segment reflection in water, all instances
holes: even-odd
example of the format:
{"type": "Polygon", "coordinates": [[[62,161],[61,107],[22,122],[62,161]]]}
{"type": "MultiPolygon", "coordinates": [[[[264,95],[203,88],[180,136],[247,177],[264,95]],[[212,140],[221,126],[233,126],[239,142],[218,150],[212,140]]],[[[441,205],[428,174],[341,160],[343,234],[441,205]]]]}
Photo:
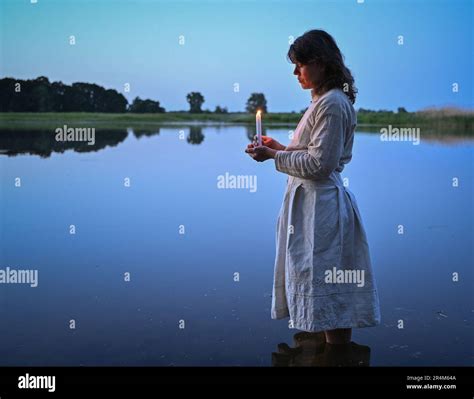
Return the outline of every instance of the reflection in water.
{"type": "Polygon", "coordinates": [[[148,137],[161,134],[160,133],[160,128],[156,128],[152,130],[148,129],[136,128],[132,129],[129,129],[129,132],[133,134],[136,138],[147,137],[148,137]]]}
{"type": "MultiPolygon", "coordinates": [[[[52,153],[63,153],[67,150],[72,150],[78,152],[95,152],[108,147],[112,147],[117,145],[125,140],[129,134],[133,134],[137,139],[154,136],[160,134],[160,128],[146,129],[141,128],[135,129],[95,129],[95,141],[93,146],[86,141],[56,141],[56,134],[54,129],[31,129],[27,130],[11,129],[0,129],[0,155],[14,156],[22,154],[37,155],[43,158],[50,157],[52,153]]],[[[190,126],[187,142],[191,144],[201,144],[205,137],[200,126],[190,126]]]]}
{"type": "MultiPolygon", "coordinates": [[[[250,142],[253,142],[255,137],[256,137],[256,126],[252,125],[253,126],[246,126],[246,133],[247,137],[250,142]]],[[[262,127],[262,135],[266,136],[267,134],[267,130],[264,124],[262,127]]]]}
{"type": "Polygon", "coordinates": [[[56,134],[54,129],[33,130],[0,129],[0,154],[11,156],[22,155],[20,154],[38,155],[43,158],[50,157],[52,153],[63,153],[67,150],[73,150],[77,152],[95,152],[103,149],[108,146],[113,147],[124,141],[129,133],[124,129],[117,130],[105,129],[96,129],[95,134],[95,141],[92,146],[86,141],[56,141],[56,134]]]}
{"type": "MultiPolygon", "coordinates": [[[[431,142],[440,143],[446,145],[452,145],[461,144],[465,142],[471,142],[474,140],[474,136],[469,129],[457,130],[453,129],[448,131],[447,130],[430,128],[419,126],[420,130],[420,140],[423,142],[431,142]]],[[[356,132],[370,133],[380,137],[382,128],[387,128],[388,125],[357,125],[356,132]]]]}
{"type": "Polygon", "coordinates": [[[326,343],[324,332],[316,333],[300,332],[294,335],[294,341],[295,345],[293,348],[284,343],[278,344],[278,352],[272,352],[272,365],[276,367],[286,366],[291,367],[305,366],[316,367],[366,367],[370,365],[370,347],[354,343],[333,345],[326,343]]]}
{"type": "MultiPolygon", "coordinates": [[[[143,128],[139,128],[117,129],[95,128],[95,142],[92,146],[86,141],[56,141],[55,137],[56,133],[54,128],[46,129],[27,129],[27,130],[11,128],[5,129],[0,129],[0,155],[14,156],[22,154],[38,155],[43,158],[50,157],[52,153],[63,153],[67,150],[72,150],[78,152],[96,152],[107,147],[113,147],[125,141],[130,132],[138,139],[145,137],[155,136],[160,134],[160,127],[148,128],[143,128]]],[[[433,135],[422,136],[421,140],[440,142],[447,145],[458,144],[462,144],[467,141],[472,141],[474,137],[468,135],[464,136],[460,135],[433,135]]],[[[176,127],[177,132],[187,127],[190,130],[186,140],[190,144],[200,144],[204,141],[203,126],[199,125],[185,126],[176,127]]],[[[255,126],[248,124],[245,128],[245,133],[249,142],[253,141],[256,133],[255,126]]],[[[264,126],[262,131],[263,135],[267,135],[267,128],[264,126]]]]}
{"type": "Polygon", "coordinates": [[[187,138],[187,142],[191,144],[200,144],[202,143],[204,139],[204,135],[202,132],[202,127],[200,126],[192,126],[191,125],[189,134],[187,138]]]}

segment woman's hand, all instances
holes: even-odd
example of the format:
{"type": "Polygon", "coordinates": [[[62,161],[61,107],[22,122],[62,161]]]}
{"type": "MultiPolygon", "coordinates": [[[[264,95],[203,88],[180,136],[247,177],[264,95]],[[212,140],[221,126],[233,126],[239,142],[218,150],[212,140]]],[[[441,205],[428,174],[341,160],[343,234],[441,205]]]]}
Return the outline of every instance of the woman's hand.
{"type": "Polygon", "coordinates": [[[258,162],[262,162],[269,159],[274,158],[275,158],[275,156],[278,151],[264,145],[260,146],[254,146],[256,145],[252,143],[247,145],[247,147],[245,151],[247,153],[255,160],[258,162]]]}
{"type": "MultiPolygon", "coordinates": [[[[285,146],[280,143],[276,140],[268,136],[262,136],[262,145],[270,148],[276,150],[285,150],[286,148],[285,146]]],[[[257,146],[257,138],[258,137],[254,136],[254,145],[257,146]]]]}

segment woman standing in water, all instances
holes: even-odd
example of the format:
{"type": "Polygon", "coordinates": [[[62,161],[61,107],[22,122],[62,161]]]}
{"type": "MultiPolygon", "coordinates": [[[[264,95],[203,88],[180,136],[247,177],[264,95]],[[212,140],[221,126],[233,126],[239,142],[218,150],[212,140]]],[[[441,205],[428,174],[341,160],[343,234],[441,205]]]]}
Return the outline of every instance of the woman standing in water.
{"type": "Polygon", "coordinates": [[[356,122],[356,115],[353,105],[357,96],[351,71],[344,64],[343,57],[334,39],[323,30],[311,30],[295,40],[289,49],[287,57],[295,66],[294,73],[303,89],[311,89],[312,102],[297,126],[291,143],[286,147],[270,137],[263,137],[263,145],[249,144],[245,151],[254,159],[260,162],[274,158],[276,170],[289,175],[284,199],[278,218],[276,236],[276,251],[271,316],[274,320],[289,317],[294,328],[309,332],[324,331],[327,344],[345,344],[351,341],[352,328],[375,326],[380,323],[379,301],[371,264],[369,248],[364,227],[354,195],[344,186],[340,173],[351,159],[356,122]]]}

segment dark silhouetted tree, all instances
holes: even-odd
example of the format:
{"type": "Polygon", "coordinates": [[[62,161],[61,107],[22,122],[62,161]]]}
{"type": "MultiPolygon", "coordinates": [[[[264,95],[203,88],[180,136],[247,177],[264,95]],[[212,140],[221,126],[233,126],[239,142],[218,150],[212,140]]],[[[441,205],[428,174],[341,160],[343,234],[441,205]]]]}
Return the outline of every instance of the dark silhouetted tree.
{"type": "Polygon", "coordinates": [[[228,111],[226,107],[224,107],[216,106],[214,112],[215,113],[224,114],[228,113],[228,111]]]}
{"type": "Polygon", "coordinates": [[[202,112],[201,107],[205,100],[201,93],[199,92],[192,92],[188,94],[187,94],[186,98],[188,102],[190,105],[190,113],[200,113],[202,112]]]}
{"type": "Polygon", "coordinates": [[[150,100],[151,99],[142,100],[138,97],[136,97],[133,101],[129,108],[129,111],[133,113],[161,113],[165,112],[165,109],[161,107],[159,102],[150,100]]]}
{"type": "Polygon", "coordinates": [[[267,103],[265,97],[263,93],[252,93],[247,101],[246,108],[247,112],[254,113],[256,113],[258,109],[265,113],[267,112],[267,103]]]}

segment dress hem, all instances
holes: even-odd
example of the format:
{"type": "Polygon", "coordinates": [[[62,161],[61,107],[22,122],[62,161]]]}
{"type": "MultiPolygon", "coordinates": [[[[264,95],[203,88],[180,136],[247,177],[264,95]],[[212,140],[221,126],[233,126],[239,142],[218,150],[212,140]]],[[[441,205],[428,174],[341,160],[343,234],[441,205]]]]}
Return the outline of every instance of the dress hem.
{"type": "MultiPolygon", "coordinates": [[[[340,321],[336,323],[332,323],[328,321],[309,322],[302,320],[292,320],[292,324],[294,329],[296,329],[307,332],[318,332],[336,329],[347,328],[359,328],[374,327],[381,324],[380,318],[369,321],[352,321],[350,320],[340,321]]],[[[280,310],[276,312],[272,312],[271,318],[277,320],[287,318],[291,317],[290,316],[288,311],[280,310]]]]}

